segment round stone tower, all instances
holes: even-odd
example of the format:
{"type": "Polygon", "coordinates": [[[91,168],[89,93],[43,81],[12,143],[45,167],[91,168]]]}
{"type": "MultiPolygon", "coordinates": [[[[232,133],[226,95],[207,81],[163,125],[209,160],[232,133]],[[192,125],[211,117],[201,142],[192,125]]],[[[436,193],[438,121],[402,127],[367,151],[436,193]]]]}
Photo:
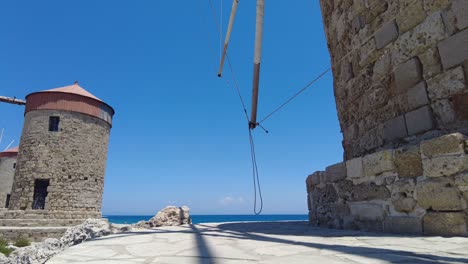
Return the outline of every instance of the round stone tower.
{"type": "Polygon", "coordinates": [[[0,152],[0,208],[8,208],[10,199],[13,182],[14,174],[17,160],[18,148],[16,147],[0,152]]]}
{"type": "Polygon", "coordinates": [[[42,212],[52,215],[56,218],[75,218],[100,217],[108,143],[114,110],[107,104],[91,94],[76,83],[68,86],[29,94],[26,98],[26,104],[25,117],[9,210],[22,210],[42,212]]]}
{"type": "Polygon", "coordinates": [[[468,132],[468,116],[467,112],[468,90],[467,84],[468,72],[468,1],[464,0],[339,0],[320,0],[324,24],[332,61],[334,81],[334,89],[339,119],[344,138],[345,159],[351,159],[381,150],[416,143],[422,140],[435,137],[452,132],[468,132]]]}

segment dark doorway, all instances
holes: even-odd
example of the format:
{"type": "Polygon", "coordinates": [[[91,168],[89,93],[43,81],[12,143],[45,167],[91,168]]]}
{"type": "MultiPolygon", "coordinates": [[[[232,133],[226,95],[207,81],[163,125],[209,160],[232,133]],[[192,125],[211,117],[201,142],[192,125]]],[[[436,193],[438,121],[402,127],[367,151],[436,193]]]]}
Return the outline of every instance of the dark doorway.
{"type": "Polygon", "coordinates": [[[48,196],[47,188],[49,185],[49,180],[37,179],[35,180],[34,193],[34,200],[32,205],[32,209],[41,210],[45,209],[45,205],[47,194],[48,196]]]}
{"type": "Polygon", "coordinates": [[[6,199],[5,208],[9,208],[10,201],[11,195],[9,194],[7,194],[6,199]]]}

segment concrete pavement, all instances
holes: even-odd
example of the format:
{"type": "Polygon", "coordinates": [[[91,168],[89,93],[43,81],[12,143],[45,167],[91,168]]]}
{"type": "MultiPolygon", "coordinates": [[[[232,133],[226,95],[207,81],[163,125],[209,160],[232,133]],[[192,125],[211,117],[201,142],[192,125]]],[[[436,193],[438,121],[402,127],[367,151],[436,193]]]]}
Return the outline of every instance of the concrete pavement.
{"type": "Polygon", "coordinates": [[[324,229],[312,227],[305,222],[257,222],[255,223],[225,223],[188,225],[176,227],[168,227],[130,232],[104,237],[69,248],[47,262],[51,264],[78,263],[96,264],[101,263],[119,263],[123,264],[146,263],[332,263],[468,263],[468,238],[457,237],[453,238],[431,237],[408,237],[350,231],[324,229]]]}

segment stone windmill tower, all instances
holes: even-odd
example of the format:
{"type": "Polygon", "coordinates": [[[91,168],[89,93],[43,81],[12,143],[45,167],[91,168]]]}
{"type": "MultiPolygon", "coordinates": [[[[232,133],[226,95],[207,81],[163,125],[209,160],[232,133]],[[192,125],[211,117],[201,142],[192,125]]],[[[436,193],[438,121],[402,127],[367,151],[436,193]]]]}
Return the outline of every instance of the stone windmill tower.
{"type": "Polygon", "coordinates": [[[114,112],[112,107],[88,92],[76,83],[69,86],[32,93],[27,96],[24,123],[19,150],[13,187],[8,215],[12,218],[22,218],[23,214],[40,214],[41,218],[58,219],[74,219],[101,218],[102,197],[109,136],[114,112]]]}

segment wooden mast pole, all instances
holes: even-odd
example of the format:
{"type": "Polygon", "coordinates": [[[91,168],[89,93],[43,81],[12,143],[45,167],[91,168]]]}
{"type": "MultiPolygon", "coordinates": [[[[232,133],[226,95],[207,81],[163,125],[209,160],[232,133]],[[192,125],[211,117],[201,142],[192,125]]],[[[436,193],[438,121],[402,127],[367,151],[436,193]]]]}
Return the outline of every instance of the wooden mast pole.
{"type": "Polygon", "coordinates": [[[218,73],[218,77],[221,77],[222,75],[223,68],[226,54],[227,52],[228,45],[230,38],[237,10],[238,4],[238,0],[233,0],[233,3],[231,11],[230,18],[229,22],[225,39],[223,51],[222,55],[219,69],[218,73]]]}
{"type": "Polygon", "coordinates": [[[25,105],[26,103],[26,101],[19,99],[15,98],[11,98],[3,96],[0,96],[0,102],[11,103],[9,104],[25,105]]]}
{"type": "Polygon", "coordinates": [[[249,129],[254,129],[257,124],[257,115],[258,97],[258,93],[260,74],[260,68],[262,48],[263,31],[264,13],[264,0],[257,0],[256,21],[255,47],[254,56],[254,71],[253,78],[252,99],[251,118],[249,124],[249,129]]]}

